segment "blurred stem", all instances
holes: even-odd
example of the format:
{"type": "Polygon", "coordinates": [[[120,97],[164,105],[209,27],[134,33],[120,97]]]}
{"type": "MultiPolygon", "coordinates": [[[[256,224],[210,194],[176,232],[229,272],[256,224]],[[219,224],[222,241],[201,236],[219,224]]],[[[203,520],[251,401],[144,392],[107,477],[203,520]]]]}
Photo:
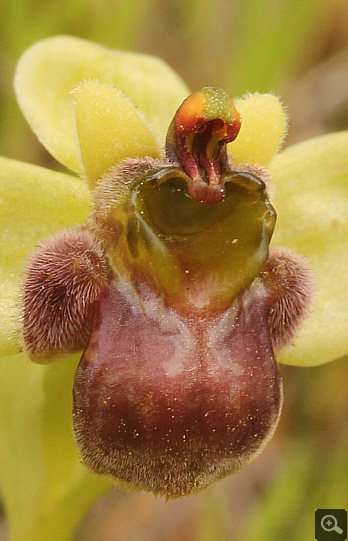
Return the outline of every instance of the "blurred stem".
{"type": "Polygon", "coordinates": [[[301,500],[305,483],[306,475],[310,468],[311,458],[303,441],[298,444],[289,442],[286,443],[288,451],[272,483],[269,487],[264,498],[260,500],[251,517],[249,517],[248,525],[243,532],[245,539],[267,539],[267,541],[284,541],[293,538],[288,530],[289,524],[297,523],[296,516],[301,500]]]}
{"type": "Polygon", "coordinates": [[[200,505],[197,529],[195,541],[230,541],[230,535],[228,525],[228,517],[230,514],[228,507],[227,482],[221,481],[210,486],[200,494],[200,505]]]}
{"type": "Polygon", "coordinates": [[[267,539],[267,541],[305,541],[314,538],[314,513],[316,508],[343,508],[346,504],[348,468],[346,452],[347,448],[347,433],[340,434],[336,442],[328,442],[327,436],[321,441],[313,439],[313,434],[309,433],[307,438],[302,438],[298,441],[290,441],[286,443],[287,452],[274,480],[249,517],[247,526],[240,541],[252,539],[267,539]],[[322,453],[317,453],[320,447],[322,453]]]}
{"type": "Polygon", "coordinates": [[[10,530],[11,541],[71,541],[78,525],[89,508],[105,491],[110,486],[108,481],[90,473],[82,466],[74,444],[71,427],[72,421],[72,384],[77,361],[77,357],[69,357],[49,366],[33,365],[24,354],[0,359],[0,467],[1,489],[10,530]]]}

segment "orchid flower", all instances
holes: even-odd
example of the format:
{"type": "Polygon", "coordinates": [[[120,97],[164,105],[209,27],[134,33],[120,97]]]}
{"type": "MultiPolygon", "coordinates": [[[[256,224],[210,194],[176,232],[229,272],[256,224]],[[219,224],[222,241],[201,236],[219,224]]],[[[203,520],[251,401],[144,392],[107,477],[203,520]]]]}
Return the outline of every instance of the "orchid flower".
{"type": "Polygon", "coordinates": [[[13,541],[69,540],[88,507],[110,486],[110,477],[120,486],[148,490],[167,497],[188,495],[249,463],[260,453],[276,428],[282,405],[281,377],[276,361],[305,367],[328,362],[347,354],[348,301],[347,254],[348,179],[347,132],[321,136],[278,153],[286,127],[286,114],[276,96],[254,94],[232,101],[223,90],[208,87],[192,94],[170,68],[154,57],[110,50],[76,38],[60,36],[41,41],[27,50],[20,59],[14,81],[20,108],[44,147],[74,174],[69,175],[1,158],[1,226],[3,233],[1,271],[0,386],[0,481],[13,541]]]}

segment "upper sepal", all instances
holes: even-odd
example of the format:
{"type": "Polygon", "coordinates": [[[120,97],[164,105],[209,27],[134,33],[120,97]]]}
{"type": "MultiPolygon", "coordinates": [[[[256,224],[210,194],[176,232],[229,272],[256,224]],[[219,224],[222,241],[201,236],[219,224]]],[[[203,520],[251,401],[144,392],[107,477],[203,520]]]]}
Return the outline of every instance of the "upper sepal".
{"type": "Polygon", "coordinates": [[[42,143],[56,159],[74,171],[82,173],[72,107],[73,99],[71,92],[79,82],[92,79],[109,84],[121,90],[124,95],[130,98],[135,106],[146,115],[148,120],[153,126],[158,137],[164,139],[165,133],[175,110],[188,93],[186,86],[170,67],[161,60],[149,55],[117,51],[73,37],[65,36],[56,36],[37,42],[25,51],[18,63],[15,78],[15,88],[18,101],[27,121],[42,143]]]}

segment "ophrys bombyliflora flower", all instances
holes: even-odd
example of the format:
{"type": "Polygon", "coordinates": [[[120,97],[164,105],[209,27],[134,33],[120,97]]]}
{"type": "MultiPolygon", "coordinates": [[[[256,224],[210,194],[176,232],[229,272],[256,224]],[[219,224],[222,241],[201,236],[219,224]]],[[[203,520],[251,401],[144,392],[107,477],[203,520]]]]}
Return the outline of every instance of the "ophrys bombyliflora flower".
{"type": "MultiPolygon", "coordinates": [[[[123,122],[114,120],[115,109],[126,110],[123,99],[109,87],[88,80],[74,91],[80,159],[75,160],[91,185],[97,182],[94,210],[86,225],[55,236],[43,244],[32,261],[32,288],[45,284],[43,296],[31,310],[40,319],[41,338],[29,336],[27,346],[37,356],[84,347],[91,333],[95,344],[87,348],[76,379],[76,424],[86,461],[92,462],[95,469],[121,477],[120,470],[134,470],[132,478],[123,478],[134,485],[170,495],[179,495],[202,487],[216,477],[229,473],[257,454],[274,427],[280,408],[280,381],[271,351],[292,339],[295,326],[305,308],[310,293],[308,271],[299,257],[286,250],[267,252],[275,215],[267,194],[268,175],[258,164],[267,165],[270,155],[254,157],[267,139],[276,139],[273,152],[280,142],[274,134],[279,128],[274,118],[254,142],[248,122],[248,103],[276,103],[276,98],[254,96],[233,106],[221,91],[207,89],[186,101],[175,118],[183,121],[168,132],[167,157],[163,158],[155,138],[129,104],[123,122]],[[242,112],[242,131],[230,145],[233,162],[226,158],[224,146],[238,131],[237,110],[242,112]],[[120,402],[112,402],[108,389],[117,387],[111,378],[120,378],[117,396],[120,402]],[[95,372],[88,366],[94,354],[100,362],[95,372]],[[108,353],[99,349],[111,333],[108,353]],[[87,406],[89,393],[95,395],[97,403],[87,406]],[[100,426],[99,434],[94,441],[90,431],[100,426]],[[135,465],[147,466],[142,478],[135,465]],[[110,430],[115,436],[109,453],[106,443],[112,440],[110,430]],[[94,421],[108,418],[105,428],[94,421]],[[116,151],[125,141],[124,152],[115,156],[116,151]],[[178,472],[176,480],[171,474],[175,468],[178,472]],[[66,316],[58,320],[63,307],[66,316]],[[95,449],[87,448],[99,439],[95,449]],[[259,407],[266,396],[265,409],[259,407]],[[225,413],[230,421],[222,422],[225,413]]],[[[30,335],[37,328],[34,317],[25,327],[30,335]]],[[[67,159],[63,148],[63,161],[72,167],[71,156],[67,159]]]]}

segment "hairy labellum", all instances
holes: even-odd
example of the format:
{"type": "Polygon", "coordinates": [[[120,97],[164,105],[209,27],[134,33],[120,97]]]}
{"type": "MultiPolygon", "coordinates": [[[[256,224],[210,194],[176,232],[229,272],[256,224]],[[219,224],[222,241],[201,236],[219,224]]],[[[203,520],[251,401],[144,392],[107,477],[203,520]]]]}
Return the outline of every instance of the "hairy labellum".
{"type": "MultiPolygon", "coordinates": [[[[94,331],[77,370],[74,392],[74,425],[76,437],[85,461],[94,470],[103,474],[111,474],[127,484],[168,496],[181,496],[205,487],[214,479],[222,477],[239,469],[258,454],[273,433],[279,417],[282,400],[281,380],[274,358],[267,323],[268,311],[267,294],[262,284],[258,284],[237,297],[232,306],[223,314],[211,319],[181,318],[170,308],[134,306],[114,285],[100,303],[94,331]]],[[[147,302],[151,305],[158,301],[149,298],[147,302]]]]}
{"type": "Polygon", "coordinates": [[[154,159],[129,160],[107,172],[95,189],[93,213],[85,227],[62,232],[45,241],[31,259],[23,290],[23,337],[27,351],[36,360],[84,348],[74,384],[74,431],[83,461],[96,472],[113,476],[125,485],[170,497],[182,496],[203,488],[211,482],[243,467],[259,454],[275,430],[282,404],[282,386],[273,351],[290,342],[308,306],[312,290],[310,272],[301,257],[288,250],[267,251],[277,217],[267,195],[268,176],[263,169],[249,165],[234,167],[227,157],[226,145],[238,135],[241,120],[232,102],[223,91],[207,88],[189,97],[178,110],[168,131],[166,155],[162,160],[154,159]]]}

